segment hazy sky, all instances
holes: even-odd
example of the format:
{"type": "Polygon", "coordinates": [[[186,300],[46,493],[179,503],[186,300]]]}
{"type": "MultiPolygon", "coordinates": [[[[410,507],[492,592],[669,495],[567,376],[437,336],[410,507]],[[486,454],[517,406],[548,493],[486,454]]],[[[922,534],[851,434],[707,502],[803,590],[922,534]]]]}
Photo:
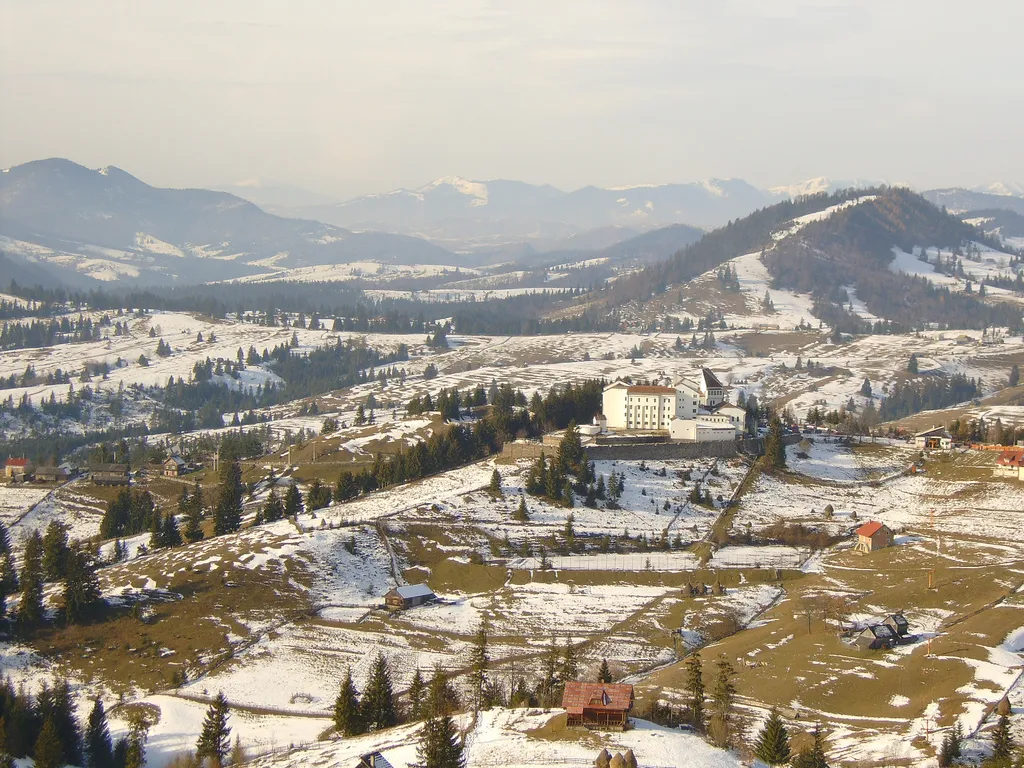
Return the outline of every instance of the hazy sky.
{"type": "Polygon", "coordinates": [[[565,188],[739,177],[764,186],[816,177],[885,179],[929,186],[1024,180],[1024,3],[1019,0],[577,0],[390,0],[386,2],[218,0],[0,0],[0,166],[58,155],[92,166],[119,165],[152,184],[206,186],[256,177],[282,180],[340,197],[417,185],[443,175],[547,182],[565,188]]]}

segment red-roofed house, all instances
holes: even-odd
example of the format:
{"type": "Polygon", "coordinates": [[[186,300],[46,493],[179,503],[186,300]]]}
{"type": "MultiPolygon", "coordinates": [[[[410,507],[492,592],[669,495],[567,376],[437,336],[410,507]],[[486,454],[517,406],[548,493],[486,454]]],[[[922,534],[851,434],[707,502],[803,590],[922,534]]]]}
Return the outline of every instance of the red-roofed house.
{"type": "Polygon", "coordinates": [[[628,684],[587,683],[571,681],[566,683],[563,696],[562,705],[567,712],[567,726],[615,730],[626,730],[629,726],[629,714],[634,703],[633,686],[628,684]]]}
{"type": "Polygon", "coordinates": [[[23,458],[8,458],[5,463],[4,474],[6,478],[23,479],[29,478],[33,472],[34,466],[30,460],[23,458]]]}
{"type": "Polygon", "coordinates": [[[1024,480],[1024,451],[1014,450],[1006,450],[1001,453],[997,460],[995,472],[996,476],[1010,477],[1024,480]]]}
{"type": "Polygon", "coordinates": [[[855,532],[858,538],[855,551],[867,553],[891,546],[893,542],[893,532],[885,524],[875,521],[871,521],[858,528],[855,532]]]}

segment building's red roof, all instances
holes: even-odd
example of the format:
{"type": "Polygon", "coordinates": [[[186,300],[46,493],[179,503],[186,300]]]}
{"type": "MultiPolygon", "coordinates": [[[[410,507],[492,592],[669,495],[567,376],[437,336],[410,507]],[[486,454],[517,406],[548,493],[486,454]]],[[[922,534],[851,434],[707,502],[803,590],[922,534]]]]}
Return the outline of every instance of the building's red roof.
{"type": "Polygon", "coordinates": [[[856,535],[871,538],[876,534],[884,527],[883,523],[875,521],[872,521],[865,524],[856,530],[856,535]]]}
{"type": "Polygon", "coordinates": [[[629,684],[610,684],[577,682],[571,681],[566,683],[562,703],[562,707],[572,714],[582,714],[584,709],[623,712],[631,710],[633,702],[633,686],[629,684]]]}
{"type": "Polygon", "coordinates": [[[24,458],[8,458],[6,461],[6,466],[15,467],[26,467],[28,464],[28,460],[24,458]]]}
{"type": "Polygon", "coordinates": [[[1000,465],[1017,468],[1024,466],[1024,453],[1012,450],[1007,450],[1002,452],[997,461],[1000,465]]]}
{"type": "Polygon", "coordinates": [[[629,394],[675,394],[675,389],[671,387],[657,386],[650,386],[639,385],[635,386],[630,386],[627,390],[629,394]]]}

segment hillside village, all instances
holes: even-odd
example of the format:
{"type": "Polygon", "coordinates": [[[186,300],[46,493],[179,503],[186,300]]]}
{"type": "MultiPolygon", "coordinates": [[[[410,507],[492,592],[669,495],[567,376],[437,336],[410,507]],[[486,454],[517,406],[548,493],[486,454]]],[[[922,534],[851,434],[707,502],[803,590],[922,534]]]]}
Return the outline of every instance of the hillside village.
{"type": "Polygon", "coordinates": [[[0,523],[0,594],[3,598],[0,752],[7,766],[177,766],[639,766],[1010,766],[1024,743],[1020,515],[1024,509],[1024,345],[1019,250],[900,190],[824,194],[777,204],[598,289],[460,302],[330,304],[328,285],[296,283],[276,294],[252,293],[252,284],[216,284],[228,299],[150,292],[78,294],[13,283],[0,298],[0,523]],[[874,240],[841,266],[847,273],[798,277],[805,250],[878,224],[880,211],[911,224],[873,232],[892,261],[879,268],[874,240]],[[886,298],[891,280],[922,306],[915,322],[886,298]]]}

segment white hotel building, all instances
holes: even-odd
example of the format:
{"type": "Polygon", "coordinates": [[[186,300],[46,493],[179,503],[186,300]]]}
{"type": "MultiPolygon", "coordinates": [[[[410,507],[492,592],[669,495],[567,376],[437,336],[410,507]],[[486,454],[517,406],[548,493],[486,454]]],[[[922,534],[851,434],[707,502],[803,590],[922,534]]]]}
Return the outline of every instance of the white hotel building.
{"type": "Polygon", "coordinates": [[[695,379],[681,378],[671,386],[631,385],[619,380],[607,386],[603,393],[603,414],[607,428],[615,430],[669,432],[674,439],[697,441],[734,439],[737,432],[745,428],[745,410],[725,401],[725,388],[712,371],[704,367],[695,379]]]}

